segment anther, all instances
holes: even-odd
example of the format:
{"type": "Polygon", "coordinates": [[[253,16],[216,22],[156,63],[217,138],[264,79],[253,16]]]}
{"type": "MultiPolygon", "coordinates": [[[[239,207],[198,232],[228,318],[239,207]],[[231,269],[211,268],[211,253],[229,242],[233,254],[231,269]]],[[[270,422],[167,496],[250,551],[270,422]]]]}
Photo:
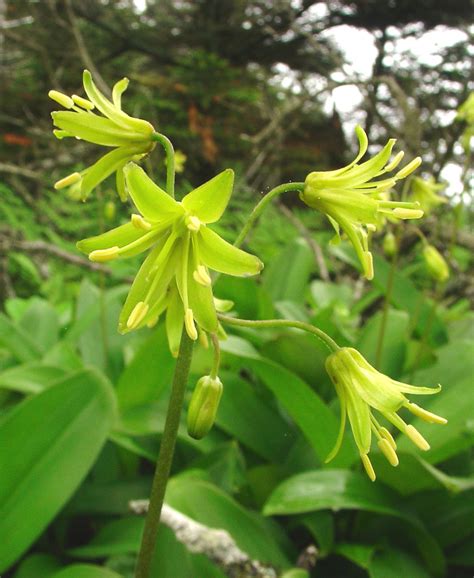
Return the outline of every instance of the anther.
{"type": "Polygon", "coordinates": [[[417,157],[414,159],[404,167],[398,172],[396,173],[395,178],[400,179],[402,179],[406,177],[419,167],[421,165],[422,161],[421,157],[417,157]]]}
{"type": "Polygon", "coordinates": [[[58,91],[54,90],[50,90],[48,93],[49,98],[50,98],[65,108],[70,109],[74,107],[74,103],[73,99],[66,95],[58,91]]]}
{"type": "Polygon", "coordinates": [[[144,230],[145,231],[149,231],[152,227],[152,225],[148,222],[140,215],[136,214],[132,214],[131,218],[131,222],[135,228],[144,230]]]}
{"type": "Polygon", "coordinates": [[[378,431],[379,431],[380,435],[388,441],[394,450],[398,449],[397,448],[397,445],[392,435],[389,431],[389,430],[384,427],[380,427],[378,431]]]}
{"type": "Polygon", "coordinates": [[[411,209],[396,207],[392,212],[393,216],[402,219],[417,219],[423,217],[424,213],[422,209],[411,209]]]}
{"type": "Polygon", "coordinates": [[[62,179],[61,179],[54,184],[54,188],[57,190],[67,187],[76,183],[80,181],[82,177],[80,173],[78,172],[74,172],[66,177],[62,179]]]}
{"type": "Polygon", "coordinates": [[[429,444],[418,430],[411,425],[408,425],[406,428],[405,433],[415,445],[424,451],[428,451],[430,448],[429,444]]]}
{"type": "Polygon", "coordinates": [[[138,327],[143,320],[147,313],[149,309],[149,305],[143,301],[139,301],[135,306],[128,318],[127,323],[127,329],[134,329],[138,327]]]}
{"type": "Polygon", "coordinates": [[[119,246],[114,246],[109,248],[96,250],[92,251],[89,255],[89,260],[95,262],[106,262],[114,259],[118,257],[119,253],[119,246]]]}
{"type": "Polygon", "coordinates": [[[401,151],[397,153],[397,154],[391,162],[387,165],[386,166],[384,170],[387,172],[389,172],[395,169],[399,164],[403,158],[404,156],[404,151],[401,151]]]}
{"type": "Polygon", "coordinates": [[[201,224],[201,222],[198,217],[191,215],[190,215],[186,217],[185,222],[186,225],[188,229],[194,232],[195,232],[199,231],[201,224]]]}
{"type": "Polygon", "coordinates": [[[197,269],[193,272],[193,277],[195,281],[204,286],[209,286],[213,283],[206,269],[203,265],[198,265],[197,269]]]}
{"type": "Polygon", "coordinates": [[[73,102],[78,106],[86,110],[92,110],[95,108],[93,103],[87,99],[84,98],[74,94],[73,93],[72,98],[73,102]]]}
{"type": "Polygon", "coordinates": [[[376,477],[376,475],[371,462],[367,454],[361,454],[361,460],[365,469],[366,472],[371,481],[375,481],[376,477]]]}
{"type": "Polygon", "coordinates": [[[387,439],[384,438],[378,441],[378,446],[386,458],[389,463],[394,467],[398,465],[399,463],[398,457],[394,449],[390,443],[387,439]]]}
{"type": "Polygon", "coordinates": [[[408,402],[405,406],[410,412],[419,417],[425,421],[430,423],[443,424],[447,424],[447,419],[444,418],[426,410],[414,403],[408,402]]]}
{"type": "Polygon", "coordinates": [[[192,340],[196,340],[198,338],[198,334],[195,326],[193,314],[192,309],[188,308],[186,310],[184,319],[186,331],[188,335],[192,340]]]}

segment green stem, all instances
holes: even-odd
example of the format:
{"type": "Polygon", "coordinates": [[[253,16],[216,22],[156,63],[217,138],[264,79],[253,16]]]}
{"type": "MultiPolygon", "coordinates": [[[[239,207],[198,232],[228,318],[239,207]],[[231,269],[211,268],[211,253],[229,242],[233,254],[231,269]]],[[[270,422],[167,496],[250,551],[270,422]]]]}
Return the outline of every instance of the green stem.
{"type": "Polygon", "coordinates": [[[214,357],[212,369],[210,375],[214,379],[217,377],[220,364],[220,360],[221,356],[219,341],[217,336],[214,332],[211,337],[214,349],[214,357]]]}
{"type": "Polygon", "coordinates": [[[151,578],[151,566],[155,549],[162,507],[173,458],[186,386],[192,357],[193,343],[183,328],[178,356],[173,379],[172,389],[167,412],[165,425],[161,441],[159,454],[150,496],[149,506],[136,567],[135,578],[151,578]]]}
{"type": "Polygon", "coordinates": [[[296,328],[311,333],[320,339],[332,352],[340,349],[336,342],[328,335],[323,331],[312,325],[304,322],[293,320],[276,319],[270,320],[249,320],[230,317],[218,314],[218,317],[221,322],[231,325],[246,327],[263,328],[268,328],[285,327],[296,328]]]}
{"type": "Polygon", "coordinates": [[[152,139],[160,143],[163,147],[165,151],[166,157],[166,168],[167,172],[166,183],[166,190],[174,199],[175,193],[175,154],[173,146],[170,140],[164,135],[160,133],[155,133],[152,135],[152,139]]]}
{"type": "Polygon", "coordinates": [[[294,191],[304,191],[304,182],[294,182],[292,183],[285,183],[276,187],[264,196],[254,208],[248,219],[234,243],[234,246],[240,247],[244,241],[250,230],[266,207],[274,198],[283,193],[294,191]]]}
{"type": "Polygon", "coordinates": [[[378,335],[375,359],[375,366],[380,370],[380,364],[388,317],[388,312],[392,295],[394,283],[395,272],[398,260],[397,253],[393,256],[388,278],[381,323],[378,335]]]}

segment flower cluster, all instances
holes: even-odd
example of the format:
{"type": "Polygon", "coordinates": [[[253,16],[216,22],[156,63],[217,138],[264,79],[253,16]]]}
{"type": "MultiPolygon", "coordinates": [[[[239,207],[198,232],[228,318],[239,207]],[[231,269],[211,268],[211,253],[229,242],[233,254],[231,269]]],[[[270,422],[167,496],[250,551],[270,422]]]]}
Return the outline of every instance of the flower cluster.
{"type": "Polygon", "coordinates": [[[49,97],[68,110],[51,112],[54,125],[58,128],[53,131],[58,139],[73,137],[115,149],[99,159],[96,163],[82,171],[73,173],[55,184],[56,189],[72,186],[78,189],[84,200],[98,184],[116,171],[116,188],[122,200],[126,199],[125,183],[122,168],[131,160],[138,160],[151,151],[156,144],[153,140],[154,128],[149,122],[129,116],[121,109],[121,98],[129,83],[128,79],[124,78],[115,84],[112,91],[112,101],[106,98],[97,88],[89,71],[85,70],[83,74],[83,87],[89,99],[76,95],[68,96],[55,90],[49,91],[49,97]],[[99,111],[103,116],[96,114],[94,110],[99,111]]]}
{"type": "Polygon", "coordinates": [[[179,202],[175,200],[151,180],[141,168],[132,162],[124,168],[126,186],[134,203],[140,214],[133,214],[130,222],[103,234],[80,241],[76,246],[93,261],[101,262],[130,257],[151,249],[133,283],[119,318],[119,330],[123,333],[148,325],[153,326],[161,314],[166,311],[166,328],[171,351],[177,354],[183,323],[190,338],[195,339],[199,336],[194,322],[204,331],[214,333],[218,327],[218,323],[209,270],[236,276],[257,275],[264,266],[258,258],[229,244],[206,225],[217,221],[225,210],[232,192],[234,171],[226,170],[188,194],[179,202]]]}
{"type": "Polygon", "coordinates": [[[402,202],[386,200],[387,194],[397,181],[403,179],[413,172],[421,163],[421,159],[417,157],[389,178],[373,180],[394,170],[400,163],[404,155],[402,150],[390,161],[395,139],[390,139],[383,149],[371,159],[361,164],[357,164],[365,154],[368,147],[367,135],[361,127],[357,125],[356,132],[359,143],[359,153],[351,163],[340,169],[331,171],[313,172],[307,176],[301,198],[307,205],[324,213],[332,224],[339,237],[341,229],[347,235],[357,254],[367,279],[372,279],[374,274],[372,254],[369,250],[369,233],[377,228],[382,217],[387,215],[400,219],[418,219],[424,215],[417,202],[402,202]]]}
{"type": "Polygon", "coordinates": [[[413,177],[410,184],[411,186],[411,198],[414,202],[418,202],[422,210],[427,213],[439,206],[439,205],[447,203],[447,199],[444,197],[439,195],[438,192],[443,190],[446,186],[444,184],[438,183],[432,178],[427,180],[422,179],[418,177],[413,177]]]}
{"type": "Polygon", "coordinates": [[[428,443],[415,427],[406,423],[397,413],[402,408],[406,408],[413,414],[430,423],[445,424],[447,420],[422,408],[408,400],[404,394],[426,395],[440,392],[441,386],[435,389],[418,387],[398,382],[379,372],[367,362],[357,350],[345,346],[332,354],[326,359],[326,369],[335,387],[341,406],[341,426],[335,446],[326,461],[332,460],[338,452],[342,443],[347,417],[350,423],[355,441],[364,467],[370,479],[374,481],[376,477],[369,455],[373,433],[377,439],[378,447],[392,466],[398,466],[397,448],[395,440],[387,428],[381,426],[373,414],[374,409],[404,434],[422,450],[427,451],[430,447],[428,443]]]}

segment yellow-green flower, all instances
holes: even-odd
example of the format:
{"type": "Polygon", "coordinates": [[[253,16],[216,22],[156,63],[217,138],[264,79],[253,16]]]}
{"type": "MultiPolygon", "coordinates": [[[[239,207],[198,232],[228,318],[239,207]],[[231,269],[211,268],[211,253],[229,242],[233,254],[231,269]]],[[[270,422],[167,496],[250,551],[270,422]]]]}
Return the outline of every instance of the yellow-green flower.
{"type": "Polygon", "coordinates": [[[229,244],[207,226],[220,218],[226,207],[231,196],[233,184],[233,170],[226,170],[188,194],[180,202],[176,201],[151,180],[141,168],[132,162],[124,168],[125,180],[129,193],[140,214],[133,214],[130,222],[101,235],[80,241],[77,245],[80,250],[88,254],[90,260],[100,262],[134,256],[146,250],[151,249],[134,281],[119,318],[119,330],[124,333],[156,322],[160,314],[166,311],[166,326],[171,352],[177,353],[183,322],[190,337],[195,340],[198,336],[195,321],[202,331],[217,332],[218,323],[211,285],[210,269],[234,276],[246,276],[258,274],[264,266],[258,258],[229,244]]]}
{"type": "Polygon", "coordinates": [[[154,128],[149,122],[129,116],[121,109],[121,98],[129,83],[128,78],[123,78],[114,85],[112,92],[112,102],[96,88],[89,70],[83,72],[83,83],[88,99],[75,95],[70,97],[55,90],[49,92],[49,97],[69,110],[52,112],[53,123],[58,128],[53,132],[58,139],[73,137],[114,149],[102,157],[94,164],[83,171],[74,173],[56,183],[54,188],[58,189],[74,185],[79,186],[83,200],[101,182],[116,171],[117,191],[123,200],[127,197],[122,168],[131,160],[137,160],[152,150],[156,144],[152,139],[154,128]],[[94,109],[102,114],[95,114],[94,109]]]}
{"type": "Polygon", "coordinates": [[[410,402],[404,394],[426,395],[440,392],[441,385],[434,389],[423,387],[416,387],[396,381],[381,373],[371,366],[359,352],[352,348],[344,347],[331,354],[326,361],[326,369],[335,387],[341,406],[341,426],[335,446],[326,461],[333,459],[338,452],[342,443],[347,417],[348,417],[356,444],[364,467],[370,479],[374,481],[376,476],[368,455],[371,447],[372,433],[376,437],[379,448],[392,466],[398,466],[395,441],[387,428],[381,426],[373,414],[374,409],[403,433],[422,450],[427,451],[431,447],[415,427],[406,423],[397,413],[401,408],[405,408],[415,415],[430,423],[445,424],[447,420],[410,402]]]}
{"type": "Polygon", "coordinates": [[[447,203],[447,199],[445,197],[438,195],[438,192],[443,190],[446,186],[444,184],[438,183],[432,178],[425,180],[418,177],[413,177],[411,181],[411,198],[414,202],[418,202],[422,210],[427,213],[441,204],[447,203]]]}
{"type": "Polygon", "coordinates": [[[450,274],[449,267],[446,261],[439,251],[433,246],[426,243],[423,249],[423,256],[429,275],[436,281],[443,282],[447,280],[450,274]]]}
{"type": "Polygon", "coordinates": [[[304,191],[299,196],[309,206],[323,212],[328,218],[339,236],[341,229],[347,235],[353,246],[363,267],[364,275],[369,279],[373,279],[373,264],[372,255],[369,249],[369,232],[374,230],[379,226],[381,217],[387,215],[401,219],[416,219],[423,217],[423,212],[416,202],[402,202],[386,200],[384,194],[392,188],[398,180],[405,178],[421,164],[421,159],[417,157],[389,178],[373,180],[394,170],[400,163],[404,155],[402,150],[389,162],[395,139],[390,139],[382,151],[369,160],[361,164],[357,164],[367,151],[368,139],[363,129],[357,125],[356,132],[359,142],[359,153],[349,165],[337,170],[310,173],[306,178],[304,191]]]}

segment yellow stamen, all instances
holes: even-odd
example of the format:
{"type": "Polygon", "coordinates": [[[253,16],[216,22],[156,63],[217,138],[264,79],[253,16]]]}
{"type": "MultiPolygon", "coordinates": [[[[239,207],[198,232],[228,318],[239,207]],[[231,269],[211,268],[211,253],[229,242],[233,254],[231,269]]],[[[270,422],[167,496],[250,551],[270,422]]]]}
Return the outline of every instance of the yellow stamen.
{"type": "Polygon", "coordinates": [[[135,306],[128,318],[127,323],[127,329],[136,329],[143,320],[147,313],[149,309],[149,305],[143,301],[139,301],[135,306]]]}
{"type": "Polygon", "coordinates": [[[114,246],[106,249],[101,249],[92,251],[89,255],[89,260],[95,262],[106,262],[114,259],[118,257],[119,253],[119,246],[114,246]]]}
{"type": "Polygon", "coordinates": [[[421,157],[417,157],[414,159],[399,171],[395,176],[398,179],[402,179],[406,177],[419,167],[421,165],[422,161],[421,157]]]}
{"type": "Polygon", "coordinates": [[[376,477],[376,475],[371,462],[367,454],[361,454],[361,459],[364,466],[366,472],[371,481],[375,481],[376,477]]]}
{"type": "Polygon", "coordinates": [[[54,184],[54,188],[57,190],[67,187],[80,181],[82,177],[80,173],[78,172],[74,172],[66,177],[62,179],[61,179],[54,184]]]}
{"type": "Polygon", "coordinates": [[[384,427],[380,427],[378,431],[382,436],[382,437],[386,439],[392,447],[394,451],[395,450],[397,449],[397,445],[392,435],[389,431],[389,430],[384,427]]]}
{"type": "Polygon", "coordinates": [[[400,151],[388,165],[387,164],[384,171],[389,172],[395,169],[399,164],[404,156],[404,151],[400,151]]]}
{"type": "Polygon", "coordinates": [[[413,403],[409,402],[405,405],[409,410],[410,412],[419,417],[425,421],[430,423],[443,424],[447,424],[447,419],[444,418],[426,410],[419,406],[413,403]]]}
{"type": "Polygon", "coordinates": [[[395,467],[399,464],[398,456],[392,446],[388,440],[384,438],[378,441],[378,446],[390,464],[395,467]]]}
{"type": "Polygon", "coordinates": [[[195,281],[204,286],[209,286],[213,283],[206,269],[203,265],[198,265],[197,269],[193,272],[193,277],[195,281]]]}
{"type": "Polygon", "coordinates": [[[73,93],[72,98],[73,102],[80,107],[86,110],[93,110],[95,107],[93,103],[87,99],[84,98],[74,94],[73,93]]]}
{"type": "Polygon", "coordinates": [[[186,217],[185,222],[186,225],[188,229],[194,232],[195,232],[199,231],[201,224],[201,223],[198,217],[191,215],[186,217]]]}
{"type": "Polygon", "coordinates": [[[58,91],[54,90],[50,90],[48,93],[49,98],[50,98],[65,108],[69,109],[73,108],[74,104],[74,103],[73,99],[66,95],[58,91]]]}
{"type": "Polygon", "coordinates": [[[149,222],[148,222],[140,215],[136,214],[132,214],[131,218],[131,222],[136,229],[141,229],[147,231],[151,230],[152,226],[149,222]]]}
{"type": "Polygon", "coordinates": [[[198,334],[194,323],[194,319],[192,309],[188,308],[185,313],[185,317],[184,318],[186,331],[188,335],[192,340],[196,340],[198,338],[198,334]]]}
{"type": "Polygon", "coordinates": [[[406,428],[405,433],[415,445],[424,451],[428,451],[430,448],[429,444],[418,430],[412,425],[408,425],[406,428]]]}
{"type": "Polygon", "coordinates": [[[392,212],[393,216],[402,219],[417,219],[423,217],[424,213],[421,209],[411,209],[396,207],[392,212]]]}
{"type": "Polygon", "coordinates": [[[366,278],[369,280],[373,279],[374,275],[374,270],[372,253],[368,251],[365,253],[366,257],[366,278]]]}
{"type": "Polygon", "coordinates": [[[202,347],[203,347],[206,349],[210,348],[209,347],[209,341],[206,332],[202,331],[200,331],[199,334],[199,341],[202,347]]]}

